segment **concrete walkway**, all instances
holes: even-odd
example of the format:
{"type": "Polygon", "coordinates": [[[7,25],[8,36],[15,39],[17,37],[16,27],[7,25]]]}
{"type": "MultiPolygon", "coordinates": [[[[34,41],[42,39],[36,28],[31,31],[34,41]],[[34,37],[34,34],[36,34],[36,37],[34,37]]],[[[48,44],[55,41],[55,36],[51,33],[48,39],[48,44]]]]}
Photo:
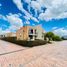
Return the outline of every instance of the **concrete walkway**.
{"type": "MultiPolygon", "coordinates": [[[[67,67],[67,41],[62,41],[60,42],[54,42],[56,43],[46,45],[34,47],[32,48],[25,48],[20,46],[15,45],[14,44],[12,45],[17,46],[15,47],[11,46],[13,47],[10,47],[10,49],[6,50],[7,47],[8,49],[8,46],[6,46],[3,48],[0,47],[0,51],[1,49],[0,53],[2,54],[2,52],[1,51],[5,49],[5,52],[6,51],[14,51],[15,49],[17,50],[18,49],[19,49],[19,47],[21,48],[20,49],[25,49],[23,50],[17,51],[16,52],[12,53],[4,54],[6,55],[0,55],[0,65],[3,67],[67,67]],[[17,48],[17,49],[16,48],[17,47],[17,48]]],[[[5,45],[5,43],[9,44],[10,46],[11,43],[4,42],[5,41],[0,41],[0,46],[3,42],[4,43],[3,45],[5,45]]]]}

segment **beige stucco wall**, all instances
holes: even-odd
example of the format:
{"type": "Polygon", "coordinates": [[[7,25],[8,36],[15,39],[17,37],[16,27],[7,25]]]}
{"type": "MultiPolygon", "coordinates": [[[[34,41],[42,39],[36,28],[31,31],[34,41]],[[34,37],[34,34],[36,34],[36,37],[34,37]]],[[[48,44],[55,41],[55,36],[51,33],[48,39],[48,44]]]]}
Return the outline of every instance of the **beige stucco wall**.
{"type": "Polygon", "coordinates": [[[23,27],[16,32],[17,40],[27,40],[28,38],[28,32],[29,26],[25,26],[23,27]]]}
{"type": "Polygon", "coordinates": [[[36,28],[37,32],[37,38],[35,39],[40,39],[44,40],[43,34],[44,32],[43,27],[42,29],[41,25],[36,25],[38,26],[25,26],[18,30],[16,34],[17,38],[17,40],[29,40],[29,29],[31,29],[35,30],[36,28]]]}
{"type": "Polygon", "coordinates": [[[43,37],[44,29],[40,26],[42,25],[38,25],[37,27],[36,25],[37,33],[37,39],[41,39],[44,40],[44,35],[43,37]]]}

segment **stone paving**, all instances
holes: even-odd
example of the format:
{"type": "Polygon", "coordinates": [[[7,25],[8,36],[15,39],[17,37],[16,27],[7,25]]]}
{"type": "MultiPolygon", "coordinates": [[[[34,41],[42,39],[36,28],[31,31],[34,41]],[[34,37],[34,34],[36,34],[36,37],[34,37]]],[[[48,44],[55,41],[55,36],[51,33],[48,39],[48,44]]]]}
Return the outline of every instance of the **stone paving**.
{"type": "Polygon", "coordinates": [[[27,48],[23,47],[22,47],[12,43],[7,42],[0,40],[0,55],[8,53],[10,53],[23,50],[27,48]]]}
{"type": "MultiPolygon", "coordinates": [[[[17,47],[14,48],[15,47],[10,47],[11,48],[7,50],[9,51],[16,51],[14,49],[16,49],[16,50],[20,48],[21,49],[25,49],[23,50],[22,50],[10,53],[4,55],[0,55],[0,67],[67,67],[67,41],[56,42],[52,44],[42,45],[44,46],[39,46],[31,48],[26,48],[12,44],[13,43],[7,43],[9,42],[0,41],[0,45],[3,46],[1,44],[3,43],[1,42],[5,42],[4,43],[5,46],[5,43],[6,43],[13,46],[13,45],[17,47]],[[13,50],[11,49],[13,48],[13,50]]],[[[0,46],[1,52],[3,49],[2,50],[0,46]]],[[[9,47],[7,46],[7,47],[5,49],[9,47]]]]}

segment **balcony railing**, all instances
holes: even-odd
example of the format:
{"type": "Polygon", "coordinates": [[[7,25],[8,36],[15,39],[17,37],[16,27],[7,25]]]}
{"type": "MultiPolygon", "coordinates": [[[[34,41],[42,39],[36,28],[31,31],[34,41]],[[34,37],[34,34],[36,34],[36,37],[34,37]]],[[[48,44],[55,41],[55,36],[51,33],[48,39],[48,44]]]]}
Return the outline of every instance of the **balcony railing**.
{"type": "Polygon", "coordinates": [[[37,33],[29,33],[29,35],[36,36],[37,36],[37,33]]]}

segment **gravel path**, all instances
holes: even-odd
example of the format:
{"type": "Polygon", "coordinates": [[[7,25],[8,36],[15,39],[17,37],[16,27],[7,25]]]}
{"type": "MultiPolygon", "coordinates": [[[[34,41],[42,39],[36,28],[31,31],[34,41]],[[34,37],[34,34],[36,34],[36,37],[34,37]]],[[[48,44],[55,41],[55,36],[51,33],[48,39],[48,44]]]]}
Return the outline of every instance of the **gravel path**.
{"type": "MultiPolygon", "coordinates": [[[[16,50],[20,48],[20,49],[25,49],[25,50],[18,51],[13,53],[9,53],[4,55],[0,55],[0,66],[2,66],[2,67],[66,67],[67,66],[67,41],[55,42],[53,44],[43,45],[43,46],[37,46],[37,47],[33,47],[33,48],[24,48],[24,47],[18,46],[13,44],[13,45],[16,46],[15,48],[12,46],[12,47],[10,47],[10,49],[8,49],[9,52],[11,50],[11,51],[14,51],[16,49],[16,50]],[[12,50],[12,47],[13,47],[13,50],[12,50]],[[16,48],[17,47],[17,49],[16,48]]],[[[0,47],[0,50],[2,51],[2,50],[4,50],[3,48],[0,47]]],[[[2,44],[3,41],[0,41],[0,44],[2,44]]],[[[8,42],[6,42],[4,44],[8,42]]],[[[8,46],[6,48],[8,48],[8,46]]],[[[2,53],[1,51],[0,53],[2,53]]],[[[9,44],[9,45],[11,45],[9,44]]],[[[5,48],[5,47],[4,48],[5,48]]]]}

